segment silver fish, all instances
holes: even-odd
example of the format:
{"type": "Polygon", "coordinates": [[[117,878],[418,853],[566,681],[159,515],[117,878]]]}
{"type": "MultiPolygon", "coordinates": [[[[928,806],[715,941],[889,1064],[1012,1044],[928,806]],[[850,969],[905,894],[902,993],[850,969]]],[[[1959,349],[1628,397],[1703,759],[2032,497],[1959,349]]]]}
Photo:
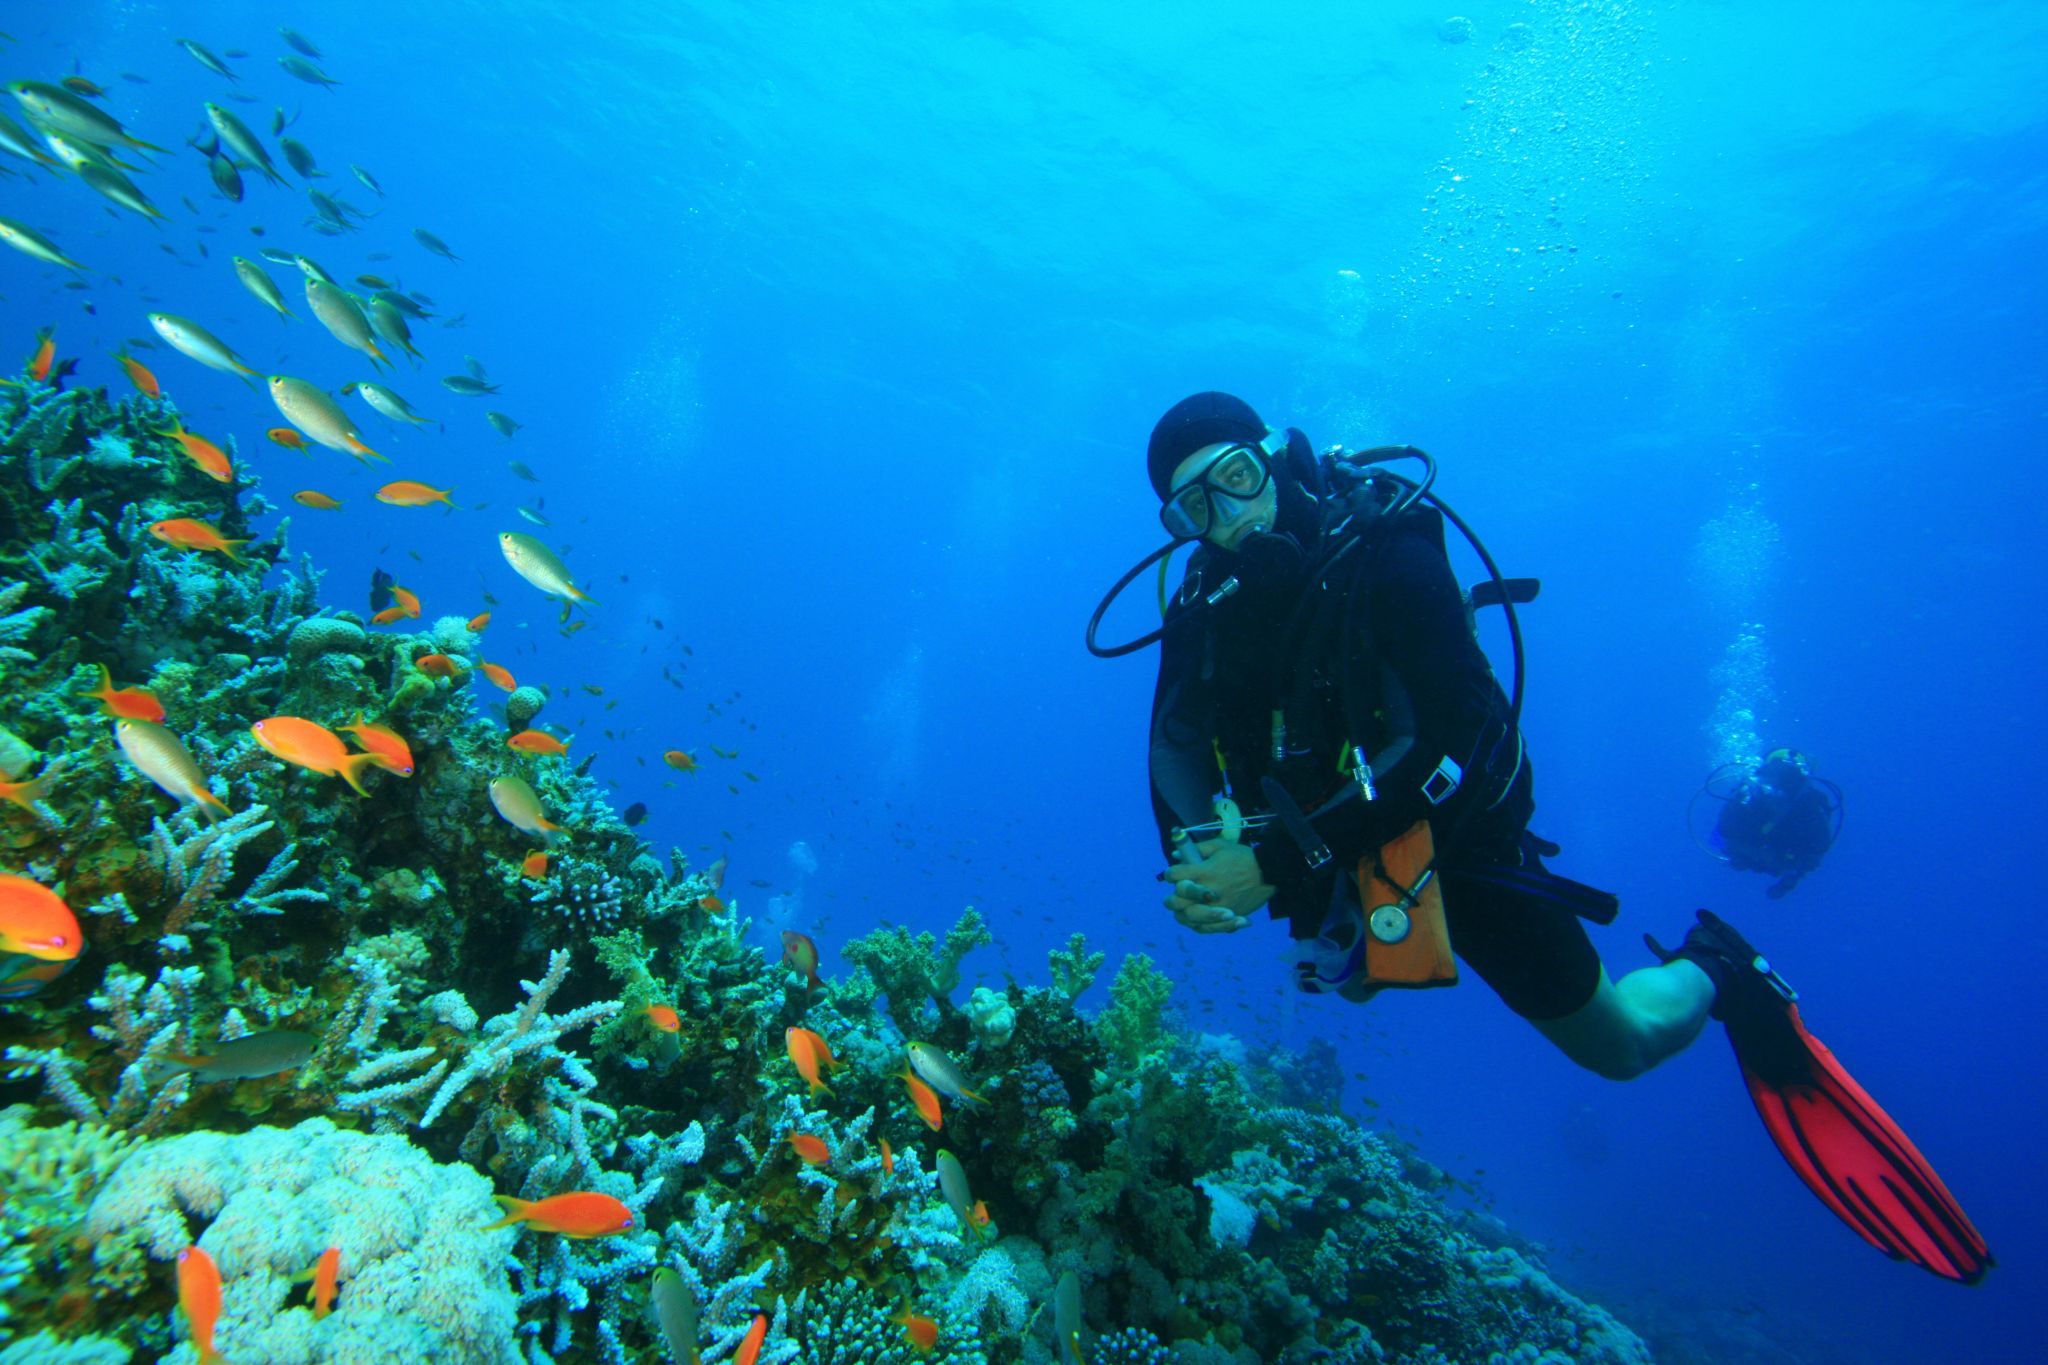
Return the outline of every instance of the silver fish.
{"type": "Polygon", "coordinates": [[[305,56],[318,59],[324,55],[305,36],[288,27],[279,27],[279,35],[287,44],[305,56]]]}
{"type": "Polygon", "coordinates": [[[421,320],[434,316],[408,295],[396,290],[379,290],[374,297],[382,300],[395,310],[409,318],[421,320]]]}
{"type": "Polygon", "coordinates": [[[499,538],[501,550],[508,562],[522,578],[547,595],[596,605],[595,600],[576,588],[566,566],[554,552],[534,537],[518,532],[501,532],[499,538]]]}
{"type": "Polygon", "coordinates": [[[304,82],[330,88],[341,84],[328,76],[315,64],[301,57],[279,57],[278,63],[287,73],[304,82]]]}
{"type": "Polygon", "coordinates": [[[244,186],[238,169],[230,157],[223,155],[211,155],[209,159],[209,174],[218,192],[232,202],[242,202],[244,195],[244,186]]]}
{"type": "Polygon", "coordinates": [[[165,313],[152,313],[147,316],[152,326],[162,338],[183,355],[215,370],[247,376],[255,376],[259,373],[248,365],[228,346],[204,327],[187,319],[165,313]]]}
{"type": "Polygon", "coordinates": [[[380,198],[384,197],[384,192],[379,184],[369,171],[358,165],[351,163],[349,168],[356,178],[365,186],[377,194],[380,198]]]}
{"type": "Polygon", "coordinates": [[[93,190],[117,205],[154,220],[161,220],[165,217],[126,176],[109,165],[86,163],[77,168],[78,177],[93,190]]]}
{"type": "Polygon", "coordinates": [[[511,439],[522,424],[505,414],[490,410],[486,415],[488,423],[504,438],[511,439]]]}
{"type": "Polygon", "coordinates": [[[74,270],[85,270],[86,267],[64,255],[62,251],[45,236],[24,224],[8,218],[0,218],[0,241],[36,259],[74,270]]]}
{"type": "Polygon", "coordinates": [[[928,1043],[912,1042],[907,1048],[911,1064],[918,1076],[939,1093],[957,1101],[969,1103],[985,1103],[980,1095],[970,1089],[965,1076],[953,1059],[942,1050],[928,1043]]]}
{"type": "Polygon", "coordinates": [[[377,347],[367,319],[351,295],[340,286],[309,276],[305,284],[305,296],[313,314],[338,342],[377,361],[386,361],[384,353],[377,347]]]}
{"type": "Polygon", "coordinates": [[[43,130],[74,138],[98,147],[124,146],[163,153],[166,149],[135,138],[124,129],[118,120],[92,104],[59,87],[40,82],[23,80],[10,83],[5,87],[17,100],[32,123],[43,130]]]}
{"type": "Polygon", "coordinates": [[[279,137],[279,144],[289,165],[302,178],[309,179],[326,174],[318,170],[315,156],[302,142],[290,137],[279,137]]]}
{"type": "Polygon", "coordinates": [[[416,426],[431,425],[435,421],[416,412],[403,397],[384,385],[368,381],[359,381],[343,387],[343,393],[354,391],[371,407],[382,415],[392,420],[405,422],[416,426]]]}
{"type": "Polygon", "coordinates": [[[0,150],[21,158],[46,167],[55,167],[57,163],[35,146],[33,136],[23,127],[4,115],[0,115],[0,150]]]}
{"type": "Polygon", "coordinates": [[[410,329],[404,315],[379,293],[372,296],[366,310],[372,328],[379,337],[405,351],[417,361],[424,357],[412,344],[410,329]]]}
{"type": "Polygon", "coordinates": [[[204,106],[209,120],[225,146],[243,161],[254,165],[273,183],[284,183],[267,151],[253,132],[232,112],[217,104],[209,102],[204,106]]]}
{"type": "Polygon", "coordinates": [[[181,741],[166,728],[153,722],[123,718],[115,723],[115,736],[119,747],[133,765],[168,795],[180,801],[199,803],[225,812],[229,808],[207,788],[205,776],[181,741]]]}
{"type": "Polygon", "coordinates": [[[488,384],[469,375],[453,375],[443,377],[441,382],[444,387],[459,395],[466,396],[479,396],[500,391],[497,386],[488,384]]]}
{"type": "Polygon", "coordinates": [[[193,40],[178,37],[175,42],[203,66],[211,71],[232,81],[239,80],[238,76],[223,60],[201,44],[193,40]]]}
{"type": "Polygon", "coordinates": [[[423,228],[415,228],[412,233],[416,239],[427,251],[453,261],[460,260],[444,242],[431,232],[423,228]]]}
{"type": "Polygon", "coordinates": [[[285,302],[277,285],[258,264],[236,255],[233,260],[237,278],[251,294],[286,318],[294,316],[285,302]]]}
{"type": "Polygon", "coordinates": [[[687,1365],[699,1359],[698,1340],[699,1311],[696,1297],[674,1269],[664,1266],[653,1274],[649,1298],[652,1314],[664,1337],[673,1365],[687,1365]]]}
{"type": "Polygon", "coordinates": [[[319,280],[325,283],[339,287],[339,283],[331,273],[311,258],[303,254],[294,254],[290,262],[297,267],[306,278],[319,280]]]}
{"type": "Polygon", "coordinates": [[[277,375],[269,377],[268,386],[273,402],[285,419],[322,447],[351,454],[359,458],[367,456],[380,460],[386,458],[364,444],[355,425],[326,392],[306,380],[277,375]]]}

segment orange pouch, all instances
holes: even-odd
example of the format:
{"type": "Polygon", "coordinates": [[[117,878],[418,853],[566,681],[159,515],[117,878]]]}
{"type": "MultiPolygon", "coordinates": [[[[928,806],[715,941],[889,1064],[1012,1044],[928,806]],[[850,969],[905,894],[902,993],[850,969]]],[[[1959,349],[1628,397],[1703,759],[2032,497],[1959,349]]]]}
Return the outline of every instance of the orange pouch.
{"type": "Polygon", "coordinates": [[[1366,976],[1375,985],[1417,988],[1456,985],[1459,973],[1450,947],[1438,877],[1430,869],[1435,847],[1428,821],[1418,819],[1409,829],[1379,850],[1378,858],[1361,858],[1356,874],[1366,926],[1366,976]],[[1408,891],[1428,874],[1419,891],[1408,891]]]}

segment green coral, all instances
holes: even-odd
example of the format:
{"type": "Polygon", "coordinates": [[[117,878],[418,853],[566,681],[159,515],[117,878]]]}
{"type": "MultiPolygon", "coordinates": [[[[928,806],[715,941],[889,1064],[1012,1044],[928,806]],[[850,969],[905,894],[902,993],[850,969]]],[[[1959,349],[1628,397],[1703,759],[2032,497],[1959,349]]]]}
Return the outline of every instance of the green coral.
{"type": "Polygon", "coordinates": [[[1111,985],[1111,1003],[1098,1020],[1097,1029],[1112,1056],[1126,1067],[1136,1069],[1166,1046],[1165,1011],[1172,989],[1172,981],[1157,969],[1149,955],[1138,953],[1127,955],[1111,985]]]}
{"type": "Polygon", "coordinates": [[[47,1127],[31,1126],[32,1110],[24,1105],[0,1111],[0,1210],[0,1280],[7,1288],[0,1296],[0,1340],[56,1322],[72,1330],[97,1312],[102,1291],[117,1303],[120,1293],[140,1290],[145,1286],[100,1274],[94,1263],[90,1240],[83,1235],[87,1203],[135,1147],[135,1139],[100,1125],[69,1122],[47,1127]]]}
{"type": "Polygon", "coordinates": [[[883,926],[845,945],[840,951],[850,964],[867,971],[878,989],[888,997],[889,1016],[905,1034],[922,1034],[924,1026],[920,1018],[927,1000],[947,1013],[953,1009],[949,996],[960,982],[959,963],[972,949],[994,943],[993,937],[976,909],[969,906],[946,934],[943,945],[928,930],[914,936],[901,926],[883,926]]]}
{"type": "Polygon", "coordinates": [[[1071,1001],[1076,1000],[1091,987],[1106,961],[1106,954],[1100,951],[1088,952],[1084,933],[1076,932],[1071,935],[1065,948],[1050,950],[1048,957],[1055,986],[1071,1001]]]}

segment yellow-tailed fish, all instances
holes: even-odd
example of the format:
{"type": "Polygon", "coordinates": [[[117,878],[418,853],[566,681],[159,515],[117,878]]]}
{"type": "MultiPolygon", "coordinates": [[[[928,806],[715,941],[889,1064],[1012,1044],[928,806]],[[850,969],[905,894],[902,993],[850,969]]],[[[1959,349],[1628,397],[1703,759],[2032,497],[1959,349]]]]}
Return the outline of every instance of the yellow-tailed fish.
{"type": "Polygon", "coordinates": [[[83,271],[86,267],[65,255],[54,243],[37,231],[13,219],[0,217],[0,241],[35,259],[69,269],[83,271]]]}
{"type": "Polygon", "coordinates": [[[9,83],[5,89],[13,95],[34,124],[99,147],[129,147],[163,153],[166,149],[133,137],[117,120],[98,107],[58,86],[40,82],[23,80],[9,83]]]}
{"type": "Polygon", "coordinates": [[[424,360],[423,354],[412,344],[410,330],[404,314],[380,293],[369,300],[366,311],[371,327],[378,337],[403,350],[416,361],[424,360]]]}
{"type": "Polygon", "coordinates": [[[522,778],[508,775],[493,780],[488,787],[490,800],[501,817],[521,831],[537,837],[550,846],[566,837],[566,831],[543,816],[539,797],[522,778]]]}
{"type": "Polygon", "coordinates": [[[1062,1274],[1056,1286],[1054,1297],[1054,1327],[1059,1365],[1088,1365],[1082,1353],[1082,1333],[1084,1325],[1080,1282],[1077,1274],[1070,1270],[1062,1274]]]}
{"type": "Polygon", "coordinates": [[[217,104],[208,102],[204,107],[209,120],[218,134],[221,142],[242,162],[255,165],[273,184],[285,184],[284,178],[277,171],[267,151],[255,134],[230,111],[217,104]]]}
{"type": "Polygon", "coordinates": [[[87,164],[78,168],[77,173],[81,181],[112,203],[154,220],[162,220],[165,216],[127,176],[110,165],[87,164]]]}
{"type": "Polygon", "coordinates": [[[27,130],[4,114],[0,114],[0,150],[44,167],[54,167],[58,164],[35,145],[34,138],[27,130]]]}
{"type": "Polygon", "coordinates": [[[229,808],[208,789],[204,776],[183,743],[165,727],[151,722],[124,718],[115,724],[115,737],[120,748],[133,765],[167,794],[178,800],[198,803],[226,812],[229,808]]]}
{"type": "Polygon", "coordinates": [[[309,438],[324,447],[362,457],[366,456],[380,460],[386,459],[362,441],[358,430],[336,402],[323,390],[307,381],[287,376],[276,375],[269,377],[268,386],[274,403],[282,415],[309,438]]]}
{"type": "Polygon", "coordinates": [[[597,606],[596,601],[576,587],[566,566],[554,552],[535,538],[523,532],[500,532],[500,547],[507,561],[521,577],[547,595],[597,606]]]}
{"type": "Polygon", "coordinates": [[[699,1365],[698,1339],[698,1307],[695,1296],[675,1270],[664,1267],[655,1271],[650,1291],[650,1308],[666,1342],[673,1365],[699,1365]]]}
{"type": "Polygon", "coordinates": [[[359,381],[343,387],[342,393],[356,392],[373,410],[392,420],[405,422],[417,426],[433,425],[435,421],[416,412],[404,398],[388,387],[371,381],[359,381]]]}
{"type": "Polygon", "coordinates": [[[906,1046],[911,1064],[918,1076],[940,1094],[957,1101],[978,1104],[986,1103],[983,1097],[969,1088],[963,1072],[948,1054],[929,1043],[913,1042],[906,1046]]]}
{"type": "Polygon", "coordinates": [[[387,359],[376,345],[368,321],[353,298],[340,286],[309,276],[304,287],[307,302],[314,315],[336,340],[379,363],[387,359]]]}
{"type": "Polygon", "coordinates": [[[942,1150],[937,1153],[936,1164],[941,1190],[949,1206],[960,1219],[964,1229],[979,1238],[982,1234],[973,1217],[973,1199],[964,1167],[950,1151],[942,1150]]]}
{"type": "Polygon", "coordinates": [[[233,260],[234,268],[238,279],[251,294],[286,318],[294,316],[285,301],[279,288],[259,264],[237,255],[233,260]]]}
{"type": "Polygon", "coordinates": [[[246,364],[237,353],[209,331],[191,320],[166,313],[152,313],[147,315],[152,327],[171,347],[187,357],[218,371],[254,377],[259,373],[246,364]]]}

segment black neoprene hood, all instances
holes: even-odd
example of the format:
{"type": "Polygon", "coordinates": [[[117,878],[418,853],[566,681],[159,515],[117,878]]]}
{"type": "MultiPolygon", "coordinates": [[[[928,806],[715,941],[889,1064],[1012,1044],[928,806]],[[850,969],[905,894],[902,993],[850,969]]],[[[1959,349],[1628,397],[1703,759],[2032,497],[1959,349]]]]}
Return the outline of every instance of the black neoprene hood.
{"type": "Polygon", "coordinates": [[[1249,404],[1232,395],[1215,390],[1192,395],[1178,402],[1160,418],[1151,435],[1147,456],[1147,467],[1156,495],[1164,502],[1173,471],[1185,458],[1207,445],[1228,442],[1254,443],[1264,439],[1269,430],[1249,404]]]}

